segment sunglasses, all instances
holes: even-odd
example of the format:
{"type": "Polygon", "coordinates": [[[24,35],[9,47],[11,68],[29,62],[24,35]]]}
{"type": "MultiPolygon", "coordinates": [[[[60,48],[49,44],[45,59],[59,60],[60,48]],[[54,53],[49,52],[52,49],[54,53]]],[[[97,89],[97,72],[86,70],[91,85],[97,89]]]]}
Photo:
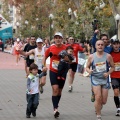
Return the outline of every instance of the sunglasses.
{"type": "Polygon", "coordinates": [[[75,39],[71,39],[69,40],[73,40],[75,39]]]}

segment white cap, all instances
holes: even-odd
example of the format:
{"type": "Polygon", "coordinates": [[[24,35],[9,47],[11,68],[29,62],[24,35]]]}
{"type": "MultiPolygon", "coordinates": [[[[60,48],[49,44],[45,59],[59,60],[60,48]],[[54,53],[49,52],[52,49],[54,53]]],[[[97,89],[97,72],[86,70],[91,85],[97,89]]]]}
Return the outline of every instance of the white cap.
{"type": "Polygon", "coordinates": [[[58,32],[56,32],[54,36],[55,38],[55,36],[59,36],[63,38],[63,37],[62,33],[58,32]]]}
{"type": "Polygon", "coordinates": [[[19,42],[20,40],[21,39],[17,38],[16,41],[19,42]]]}
{"type": "Polygon", "coordinates": [[[38,42],[42,42],[44,41],[40,38],[39,37],[36,41],[38,44],[38,42]]]}

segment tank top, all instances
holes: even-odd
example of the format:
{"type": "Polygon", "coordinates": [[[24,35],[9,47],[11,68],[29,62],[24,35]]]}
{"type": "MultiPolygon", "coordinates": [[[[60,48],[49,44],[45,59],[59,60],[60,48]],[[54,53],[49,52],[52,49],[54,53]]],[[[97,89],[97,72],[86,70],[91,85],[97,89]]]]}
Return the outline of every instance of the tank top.
{"type": "Polygon", "coordinates": [[[91,80],[92,84],[97,85],[102,85],[107,84],[107,83],[109,79],[109,76],[108,78],[104,78],[103,74],[107,72],[108,72],[109,68],[107,60],[107,53],[104,52],[103,56],[100,58],[97,57],[96,53],[97,52],[93,53],[93,58],[92,67],[93,73],[91,75],[91,80]]]}
{"type": "Polygon", "coordinates": [[[35,48],[35,56],[34,61],[37,66],[38,64],[38,70],[41,70],[42,72],[42,62],[44,55],[44,48],[42,46],[42,49],[39,53],[38,48],[35,48]]]}

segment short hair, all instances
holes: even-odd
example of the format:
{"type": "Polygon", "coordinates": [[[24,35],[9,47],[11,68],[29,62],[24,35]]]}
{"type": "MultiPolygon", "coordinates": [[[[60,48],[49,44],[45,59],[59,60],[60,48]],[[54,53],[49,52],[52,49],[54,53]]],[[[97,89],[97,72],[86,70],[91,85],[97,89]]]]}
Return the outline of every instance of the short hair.
{"type": "Polygon", "coordinates": [[[101,40],[103,36],[106,36],[108,39],[108,35],[106,34],[101,34],[100,37],[101,40]]]}
{"type": "Polygon", "coordinates": [[[34,69],[38,69],[38,66],[34,63],[32,63],[29,68],[29,71],[32,71],[34,69]]]}
{"type": "Polygon", "coordinates": [[[73,47],[69,46],[66,48],[66,50],[71,49],[73,50],[73,47]]]}
{"type": "Polygon", "coordinates": [[[34,37],[36,36],[32,36],[29,38],[34,37]]]}

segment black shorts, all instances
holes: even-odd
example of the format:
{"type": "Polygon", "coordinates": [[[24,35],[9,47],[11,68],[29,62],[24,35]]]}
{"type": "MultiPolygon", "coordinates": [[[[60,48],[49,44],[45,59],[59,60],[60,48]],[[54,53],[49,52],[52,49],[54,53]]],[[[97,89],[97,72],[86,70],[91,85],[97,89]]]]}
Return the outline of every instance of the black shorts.
{"type": "Polygon", "coordinates": [[[65,80],[58,80],[57,77],[57,73],[54,72],[50,70],[49,73],[50,78],[51,86],[54,85],[58,85],[60,89],[61,87],[61,90],[64,86],[65,82],[65,80]]]}
{"type": "Polygon", "coordinates": [[[120,78],[111,78],[111,82],[113,90],[114,89],[119,89],[120,87],[120,78]]]}
{"type": "Polygon", "coordinates": [[[72,69],[73,72],[76,72],[77,68],[77,63],[72,63],[71,65],[70,63],[70,68],[68,69],[72,69]]]}

